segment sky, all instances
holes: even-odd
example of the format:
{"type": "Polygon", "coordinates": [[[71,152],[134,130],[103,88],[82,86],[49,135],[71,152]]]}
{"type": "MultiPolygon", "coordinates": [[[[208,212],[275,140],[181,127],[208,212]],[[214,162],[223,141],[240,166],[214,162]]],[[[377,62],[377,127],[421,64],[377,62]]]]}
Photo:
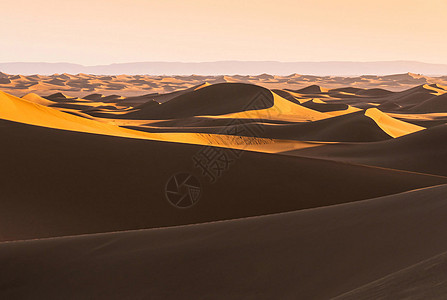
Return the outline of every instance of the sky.
{"type": "Polygon", "coordinates": [[[447,0],[277,0],[229,0],[225,1],[193,0],[38,0],[15,0],[2,2],[0,21],[0,62],[67,62],[91,65],[127,62],[158,61],[172,61],[193,62],[226,60],[271,61],[363,61],[408,60],[447,64],[447,48],[446,27],[447,0]]]}

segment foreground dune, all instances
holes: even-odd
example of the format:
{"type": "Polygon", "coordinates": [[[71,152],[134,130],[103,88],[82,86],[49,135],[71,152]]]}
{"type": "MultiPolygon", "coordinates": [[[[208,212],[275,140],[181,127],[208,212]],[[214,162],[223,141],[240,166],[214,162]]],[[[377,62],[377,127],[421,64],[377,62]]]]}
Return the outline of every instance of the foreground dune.
{"type": "MultiPolygon", "coordinates": [[[[1,296],[8,299],[36,297],[49,299],[64,298],[66,294],[74,298],[98,298],[117,299],[128,298],[201,299],[205,298],[222,299],[270,299],[274,298],[327,299],[354,291],[352,299],[372,299],[376,295],[405,295],[404,290],[396,294],[392,283],[400,284],[406,278],[399,275],[396,279],[385,277],[447,251],[447,240],[439,237],[447,235],[447,208],[445,204],[447,189],[444,185],[365,201],[280,214],[236,220],[170,228],[14,242],[0,244],[0,260],[6,261],[0,274],[1,296]],[[387,282],[379,293],[374,293],[374,289],[360,288],[381,279],[387,282]]],[[[416,275],[408,284],[415,288],[414,295],[442,297],[442,285],[431,292],[424,288],[424,278],[416,275]]],[[[431,268],[432,278],[445,278],[443,268],[431,268]]]]}
{"type": "Polygon", "coordinates": [[[445,271],[447,268],[447,252],[435,256],[391,274],[334,298],[338,300],[345,299],[377,299],[382,298],[405,299],[444,299],[447,292],[447,286],[445,283],[447,280],[447,274],[445,271]]]}

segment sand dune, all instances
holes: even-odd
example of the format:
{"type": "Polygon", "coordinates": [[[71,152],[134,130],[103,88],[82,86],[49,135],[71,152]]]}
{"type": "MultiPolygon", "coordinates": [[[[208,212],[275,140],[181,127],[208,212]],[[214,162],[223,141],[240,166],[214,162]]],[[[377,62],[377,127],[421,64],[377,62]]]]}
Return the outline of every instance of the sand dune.
{"type": "Polygon", "coordinates": [[[240,84],[217,84],[215,85],[206,87],[187,93],[182,94],[159,106],[151,107],[146,111],[139,111],[135,113],[129,113],[125,115],[126,118],[135,119],[168,119],[189,117],[203,115],[221,115],[236,112],[240,112],[250,108],[250,104],[254,108],[263,109],[273,106],[273,98],[270,92],[264,88],[252,85],[240,84]],[[256,98],[259,97],[259,102],[256,98]]]}
{"type": "Polygon", "coordinates": [[[343,161],[390,168],[447,176],[447,171],[446,167],[447,148],[445,136],[447,135],[447,125],[444,124],[414,133],[400,138],[365,144],[347,144],[327,145],[316,148],[312,151],[300,150],[290,152],[289,154],[308,157],[325,158],[339,161],[343,161]]]}
{"type": "Polygon", "coordinates": [[[405,109],[412,108],[419,105],[423,102],[427,100],[431,99],[435,96],[443,95],[446,91],[439,86],[435,84],[430,85],[426,84],[419,86],[397,93],[391,95],[383,98],[389,103],[399,104],[400,110],[405,109]]]}
{"type": "MultiPolygon", "coordinates": [[[[73,97],[70,97],[62,93],[58,92],[56,93],[55,93],[45,97],[46,99],[50,100],[59,101],[69,99],[73,97]]],[[[73,99],[75,99],[74,97],[73,99]]]]}
{"type": "Polygon", "coordinates": [[[301,104],[305,107],[318,111],[326,113],[330,115],[335,116],[347,114],[362,110],[359,108],[353,107],[347,104],[339,103],[329,103],[319,99],[312,99],[301,104]]]}
{"type": "Polygon", "coordinates": [[[298,90],[296,90],[293,92],[304,94],[317,94],[327,92],[328,90],[320,86],[316,85],[312,85],[298,90]]]}
{"type": "Polygon", "coordinates": [[[50,106],[55,104],[56,102],[49,100],[46,99],[34,93],[30,93],[26,95],[21,98],[40,105],[46,106],[50,106]]]}
{"type": "Polygon", "coordinates": [[[278,95],[285,99],[286,99],[294,103],[300,104],[307,101],[311,100],[313,99],[306,96],[306,95],[294,93],[294,92],[286,90],[274,89],[271,91],[278,95]]]}
{"type": "MultiPolygon", "coordinates": [[[[370,200],[282,214],[180,227],[5,243],[0,244],[0,260],[7,261],[0,274],[1,296],[8,299],[25,297],[60,298],[68,294],[75,298],[94,298],[99,297],[111,299],[138,298],[189,299],[194,298],[233,299],[264,299],[281,298],[328,299],[359,288],[353,299],[368,299],[376,295],[360,287],[441,253],[447,251],[447,240],[439,238],[447,234],[445,195],[447,191],[446,185],[370,200]]],[[[416,294],[425,298],[445,290],[441,284],[432,292],[421,288],[420,281],[412,281],[402,288],[414,287],[416,294]]],[[[396,294],[394,288],[384,284],[382,295],[405,295],[405,289],[396,294]]],[[[444,279],[443,270],[434,266],[423,274],[435,270],[444,279]]]]}
{"type": "Polygon", "coordinates": [[[202,150],[202,146],[91,134],[60,130],[3,121],[0,130],[3,145],[0,149],[0,156],[10,158],[3,163],[0,183],[3,197],[0,203],[1,240],[7,240],[144,228],[227,219],[314,207],[359,200],[447,182],[445,178],[331,162],[331,161],[281,156],[273,154],[246,152],[236,161],[231,152],[227,152],[228,158],[235,160],[214,185],[209,183],[210,179],[194,163],[193,157],[202,150]],[[184,212],[174,208],[168,203],[163,194],[164,185],[171,175],[183,171],[195,174],[201,180],[205,194],[196,208],[184,212]]]}
{"type": "Polygon", "coordinates": [[[401,298],[413,292],[422,297],[442,297],[446,290],[430,280],[443,280],[444,257],[447,250],[446,234],[447,144],[446,78],[433,78],[410,73],[386,76],[326,77],[293,74],[289,76],[263,74],[256,76],[151,76],[67,74],[25,76],[0,74],[0,88],[15,94],[0,92],[0,263],[0,298],[106,298],[234,299],[239,298],[367,299],[390,295],[401,298]]]}
{"type": "Polygon", "coordinates": [[[204,145],[210,145],[240,149],[244,149],[265,152],[276,152],[291,149],[314,146],[315,145],[309,144],[258,138],[254,137],[238,137],[222,135],[203,134],[197,133],[168,133],[162,134],[150,133],[123,128],[110,123],[106,123],[63,112],[58,110],[35,103],[0,92],[0,119],[12,121],[27,124],[65,130],[130,138],[166,141],[204,145]]]}
{"type": "Polygon", "coordinates": [[[447,113],[413,113],[397,112],[395,113],[386,113],[390,116],[397,119],[417,125],[425,127],[432,127],[440,125],[447,123],[447,113]]]}
{"type": "Polygon", "coordinates": [[[384,298],[403,299],[407,298],[420,299],[444,299],[447,292],[447,285],[443,283],[447,282],[447,274],[445,271],[447,268],[447,252],[435,256],[391,274],[339,296],[333,299],[341,300],[342,299],[375,299],[384,298]]]}
{"type": "Polygon", "coordinates": [[[412,109],[413,112],[432,113],[447,112],[447,93],[446,93],[430,98],[415,106],[412,109]]]}
{"type": "Polygon", "coordinates": [[[246,110],[241,112],[221,115],[218,117],[225,118],[250,119],[272,120],[294,122],[300,122],[315,121],[331,117],[329,115],[310,109],[287,100],[274,93],[268,92],[273,95],[273,105],[267,108],[257,107],[250,107],[246,110]]]}
{"type": "Polygon", "coordinates": [[[356,92],[356,94],[364,96],[368,96],[375,97],[385,96],[391,94],[392,92],[385,89],[377,88],[374,88],[370,89],[363,89],[356,92]]]}
{"type": "Polygon", "coordinates": [[[323,101],[319,99],[313,99],[302,103],[303,106],[322,112],[329,112],[334,111],[347,110],[350,106],[346,104],[328,103],[323,101]]]}
{"type": "Polygon", "coordinates": [[[371,108],[365,111],[365,115],[375,121],[378,126],[385,132],[392,137],[395,138],[410,134],[422,130],[426,128],[419,126],[404,122],[393,118],[375,108],[371,108]]]}
{"type": "Polygon", "coordinates": [[[118,94],[127,97],[158,93],[162,94],[171,93],[190,88],[195,89],[205,83],[213,84],[220,83],[245,83],[259,85],[269,89],[284,89],[295,90],[306,89],[310,84],[318,87],[313,89],[318,93],[328,90],[341,89],[348,87],[362,89],[357,92],[358,95],[362,94],[366,96],[383,96],[388,92],[385,90],[400,91],[419,85],[437,85],[441,88],[447,85],[446,77],[431,77],[418,75],[410,73],[385,76],[368,76],[368,75],[352,77],[316,76],[294,74],[287,76],[275,76],[266,74],[254,76],[242,76],[238,75],[224,76],[202,76],[198,75],[182,76],[119,75],[112,75],[108,76],[83,74],[63,74],[28,76],[3,74],[0,78],[0,90],[18,96],[33,92],[43,96],[61,92],[69,96],[82,97],[95,93],[106,95],[118,94]]]}
{"type": "Polygon", "coordinates": [[[302,122],[302,119],[298,119],[299,114],[295,114],[295,120],[299,120],[300,122],[281,124],[269,123],[272,119],[267,117],[260,119],[245,119],[247,122],[241,122],[246,115],[251,116],[255,118],[259,113],[251,115],[247,113],[231,115],[229,119],[225,122],[216,122],[216,119],[203,120],[203,118],[188,119],[184,119],[167,122],[158,122],[145,125],[135,126],[125,126],[132,128],[149,132],[185,132],[220,133],[225,129],[228,132],[239,132],[239,135],[290,140],[307,141],[348,142],[367,142],[384,140],[401,136],[425,129],[425,128],[401,121],[393,118],[383,113],[376,109],[367,109],[369,110],[352,113],[346,112],[338,117],[328,118],[311,122],[302,122]]]}

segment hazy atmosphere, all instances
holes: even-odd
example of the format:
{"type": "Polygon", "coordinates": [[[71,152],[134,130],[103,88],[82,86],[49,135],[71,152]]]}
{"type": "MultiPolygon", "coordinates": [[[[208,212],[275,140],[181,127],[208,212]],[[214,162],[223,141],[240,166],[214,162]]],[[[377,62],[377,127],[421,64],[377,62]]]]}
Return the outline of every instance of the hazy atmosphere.
{"type": "Polygon", "coordinates": [[[447,2],[443,0],[384,1],[327,0],[311,1],[281,0],[275,1],[259,0],[235,1],[175,0],[157,1],[135,0],[88,0],[68,1],[46,0],[2,1],[2,16],[0,20],[1,51],[0,62],[34,61],[39,62],[68,62],[89,65],[142,61],[182,61],[186,62],[228,60],[321,61],[341,61],[414,60],[433,63],[447,63],[447,39],[443,38],[445,34],[445,13],[447,9],[447,2]]]}

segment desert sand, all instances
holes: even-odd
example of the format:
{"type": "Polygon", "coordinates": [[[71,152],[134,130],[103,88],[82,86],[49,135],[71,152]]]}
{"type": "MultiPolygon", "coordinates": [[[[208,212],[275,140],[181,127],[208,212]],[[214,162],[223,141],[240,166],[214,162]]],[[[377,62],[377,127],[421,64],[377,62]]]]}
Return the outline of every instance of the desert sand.
{"type": "Polygon", "coordinates": [[[436,257],[447,249],[447,240],[439,237],[447,235],[447,207],[445,203],[446,185],[369,200],[259,217],[169,228],[77,236],[3,243],[0,248],[0,258],[3,262],[1,278],[4,298],[28,298],[35,295],[48,299],[64,298],[67,294],[74,298],[102,298],[117,299],[124,298],[189,299],[193,298],[234,299],[270,299],[274,298],[301,299],[328,299],[338,296],[342,299],[375,299],[379,296],[396,298],[398,294],[416,299],[442,299],[445,293],[445,257],[436,257]],[[433,257],[436,264],[429,269],[416,265],[433,257]]]}
{"type": "Polygon", "coordinates": [[[388,298],[441,299],[446,296],[447,210],[447,83],[442,77],[434,78],[409,73],[389,76],[323,77],[298,75],[284,76],[152,76],[65,74],[46,76],[6,75],[0,75],[0,192],[0,299],[59,298],[160,299],[364,299],[388,298]],[[198,181],[179,185],[178,174],[185,174],[198,181]],[[191,199],[191,205],[176,207],[185,199],[191,199]],[[180,189],[172,190],[172,177],[180,189]]]}
{"type": "Polygon", "coordinates": [[[345,87],[365,89],[373,89],[369,91],[363,91],[364,95],[376,95],[387,93],[387,90],[394,91],[400,91],[424,84],[429,84],[447,85],[447,76],[433,77],[410,73],[391,75],[369,75],[349,77],[333,76],[314,76],[298,74],[293,74],[286,76],[281,76],[265,74],[255,75],[224,75],[216,76],[194,75],[171,76],[129,75],[94,75],[81,73],[77,74],[29,75],[14,75],[0,72],[0,90],[18,96],[33,92],[46,96],[56,93],[62,93],[69,96],[84,97],[93,94],[102,94],[108,96],[118,95],[123,96],[147,96],[157,94],[157,102],[163,102],[178,95],[180,90],[193,89],[202,84],[231,83],[245,83],[259,85],[271,89],[283,89],[300,90],[303,94],[313,90],[319,92],[323,89],[339,89],[342,94],[345,87]]]}

